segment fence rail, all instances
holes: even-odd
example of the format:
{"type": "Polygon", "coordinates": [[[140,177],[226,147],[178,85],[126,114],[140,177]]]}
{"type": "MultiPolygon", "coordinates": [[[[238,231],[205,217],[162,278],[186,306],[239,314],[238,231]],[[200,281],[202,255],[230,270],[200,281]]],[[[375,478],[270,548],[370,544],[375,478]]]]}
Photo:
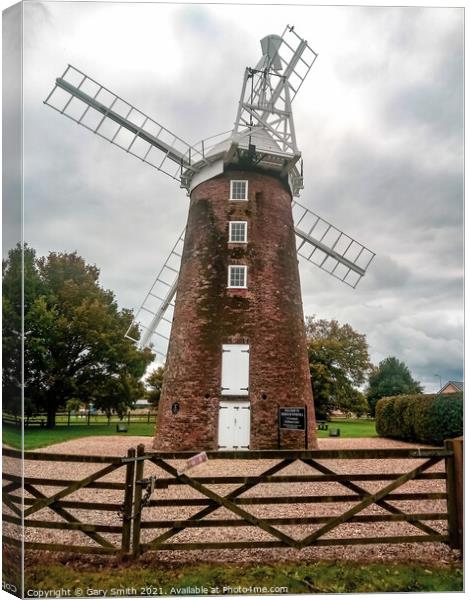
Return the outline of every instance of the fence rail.
{"type": "MultiPolygon", "coordinates": [[[[347,450],[208,452],[207,472],[213,465],[215,474],[194,476],[184,471],[185,462],[193,453],[145,453],[143,446],[129,449],[126,456],[82,456],[2,449],[5,459],[59,463],[51,477],[34,477],[27,465],[25,478],[10,472],[3,475],[4,523],[8,525],[43,530],[88,538],[88,544],[56,541],[52,537],[46,541],[30,541],[26,533],[25,549],[81,553],[137,556],[147,551],[237,548],[294,548],[299,550],[312,546],[441,542],[462,550],[462,438],[447,441],[442,448],[347,450]],[[367,526],[372,523],[402,525],[406,528],[391,535],[351,535],[331,537],[342,525],[355,524],[367,526]],[[367,472],[368,460],[396,459],[401,472],[367,472]],[[424,485],[433,480],[443,480],[443,491],[418,491],[400,489],[415,480],[424,485]],[[255,474],[230,475],[231,460],[253,461],[245,464],[262,469],[255,474]],[[74,463],[90,464],[89,473],[81,477],[72,478],[74,463]],[[269,512],[279,506],[297,506],[295,517],[269,512]],[[241,538],[232,532],[246,532],[259,531],[266,539],[241,538]],[[220,529],[221,536],[209,541],[201,535],[208,530],[220,529]],[[283,473],[294,463],[300,464],[306,473],[301,474],[283,473]],[[333,493],[321,492],[322,485],[341,486],[333,493]],[[112,512],[116,516],[99,523],[99,515],[112,512]],[[180,515],[176,519],[165,512],[176,507],[180,515]],[[380,513],[363,514],[370,506],[381,509],[380,513]],[[73,496],[91,489],[93,497],[73,496]],[[222,459],[224,476],[216,474],[222,459]],[[368,482],[375,484],[373,492],[362,484],[368,482]],[[334,470],[325,461],[336,460],[334,470]],[[271,485],[268,492],[255,487],[271,485]],[[292,489],[294,485],[301,486],[301,493],[292,489]],[[301,538],[293,531],[300,526],[301,538]],[[323,506],[322,511],[316,513],[316,506],[323,506]],[[352,460],[356,468],[347,469],[352,460]]],[[[16,545],[15,536],[7,532],[3,542],[16,545]]]]}
{"type": "MultiPolygon", "coordinates": [[[[158,413],[149,409],[145,412],[139,413],[129,411],[121,418],[118,414],[107,415],[104,413],[96,411],[88,411],[81,413],[72,411],[56,413],[56,419],[55,424],[69,427],[94,425],[98,424],[107,425],[117,424],[150,423],[154,422],[158,413]]],[[[47,423],[47,413],[36,413],[30,416],[26,416],[15,415],[8,413],[2,413],[2,423],[5,425],[31,427],[37,426],[41,427],[45,427],[47,423]]]]}

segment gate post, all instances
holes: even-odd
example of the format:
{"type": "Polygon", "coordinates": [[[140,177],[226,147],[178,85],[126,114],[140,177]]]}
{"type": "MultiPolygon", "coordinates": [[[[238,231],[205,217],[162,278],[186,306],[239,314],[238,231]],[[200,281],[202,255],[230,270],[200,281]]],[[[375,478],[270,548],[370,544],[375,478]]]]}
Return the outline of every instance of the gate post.
{"type": "Polygon", "coordinates": [[[446,481],[448,520],[450,543],[450,547],[458,550],[463,551],[463,437],[445,440],[445,448],[452,452],[452,456],[446,457],[446,481]]]}
{"type": "Polygon", "coordinates": [[[145,452],[145,446],[140,443],[137,447],[135,474],[135,479],[134,510],[133,528],[132,537],[132,554],[133,558],[137,558],[140,554],[140,540],[141,522],[142,500],[142,484],[138,484],[137,482],[143,480],[144,468],[144,460],[139,459],[145,452]]]}
{"type": "Polygon", "coordinates": [[[125,490],[124,495],[124,500],[122,512],[123,518],[122,532],[121,551],[122,556],[130,554],[131,535],[133,515],[134,488],[135,470],[135,458],[136,452],[135,448],[130,448],[127,454],[127,458],[130,459],[126,466],[125,490]]]}

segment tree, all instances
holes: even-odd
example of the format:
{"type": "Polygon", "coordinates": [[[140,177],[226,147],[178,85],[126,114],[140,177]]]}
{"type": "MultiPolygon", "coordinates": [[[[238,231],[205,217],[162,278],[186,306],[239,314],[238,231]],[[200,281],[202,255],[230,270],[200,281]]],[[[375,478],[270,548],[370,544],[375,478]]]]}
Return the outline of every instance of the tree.
{"type": "MultiPolygon", "coordinates": [[[[5,410],[17,415],[21,415],[22,405],[21,388],[22,380],[22,296],[24,304],[24,313],[28,315],[35,298],[42,293],[43,287],[36,268],[36,254],[34,250],[26,245],[22,248],[19,244],[9,252],[8,259],[2,261],[2,358],[3,362],[2,377],[3,406],[5,410]],[[24,293],[23,291],[22,272],[24,284],[24,293]]],[[[26,395],[24,399],[24,405],[25,413],[30,414],[36,409],[33,400],[26,395]]],[[[28,332],[26,323],[23,331],[28,332]]]]}
{"type": "Polygon", "coordinates": [[[150,388],[147,392],[146,395],[152,405],[156,408],[158,405],[160,399],[163,382],[164,374],[164,367],[160,366],[152,371],[148,376],[146,380],[146,385],[150,388]]]}
{"type": "MultiPolygon", "coordinates": [[[[99,409],[122,412],[124,407],[132,405],[143,391],[139,381],[154,356],[149,349],[139,350],[123,335],[132,319],[131,310],[119,310],[112,291],[101,288],[99,281],[99,271],[96,266],[87,264],[77,253],[50,253],[47,258],[37,258],[34,251],[26,246],[24,250],[25,274],[24,328],[25,334],[24,363],[24,382],[25,398],[29,398],[36,407],[46,411],[48,428],[54,425],[56,411],[73,398],[86,403],[91,402],[99,409]]],[[[3,269],[4,299],[12,313],[12,322],[21,322],[21,307],[18,303],[18,290],[21,285],[21,254],[24,249],[18,246],[10,252],[3,269]]]]}
{"type": "Polygon", "coordinates": [[[311,378],[314,397],[315,411],[317,419],[327,419],[333,410],[363,414],[365,410],[365,404],[364,397],[357,387],[364,383],[372,366],[370,362],[365,335],[356,332],[349,324],[341,325],[335,320],[331,321],[306,317],[306,329],[311,378]]]}
{"type": "Polygon", "coordinates": [[[404,362],[399,361],[396,357],[388,357],[380,362],[378,367],[374,367],[369,378],[367,394],[367,398],[372,416],[375,416],[375,407],[379,399],[383,397],[410,394],[419,394],[423,392],[421,384],[413,379],[410,371],[404,362]]]}

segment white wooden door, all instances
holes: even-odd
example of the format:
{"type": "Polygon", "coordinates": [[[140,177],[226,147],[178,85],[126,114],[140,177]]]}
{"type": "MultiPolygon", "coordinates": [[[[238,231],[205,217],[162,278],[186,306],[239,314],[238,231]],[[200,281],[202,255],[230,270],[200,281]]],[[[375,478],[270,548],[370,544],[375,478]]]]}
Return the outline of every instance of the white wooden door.
{"type": "Polygon", "coordinates": [[[222,359],[221,394],[225,396],[248,396],[249,392],[249,345],[245,344],[225,344],[222,348],[222,359]]]}
{"type": "Polygon", "coordinates": [[[223,450],[238,449],[248,449],[250,441],[250,405],[249,401],[234,401],[224,400],[220,402],[219,409],[218,442],[219,449],[223,450]]]}
{"type": "Polygon", "coordinates": [[[244,402],[240,402],[238,406],[238,410],[235,410],[235,420],[236,442],[239,449],[248,449],[250,444],[250,404],[248,400],[244,402]]]}

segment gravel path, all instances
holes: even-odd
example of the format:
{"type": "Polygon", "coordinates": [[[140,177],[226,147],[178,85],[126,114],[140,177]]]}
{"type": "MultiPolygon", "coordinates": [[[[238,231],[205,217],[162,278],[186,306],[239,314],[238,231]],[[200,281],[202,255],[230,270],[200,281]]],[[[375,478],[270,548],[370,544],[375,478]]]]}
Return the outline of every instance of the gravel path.
{"type": "MultiPolygon", "coordinates": [[[[165,551],[144,554],[141,561],[199,562],[204,561],[230,563],[247,562],[341,560],[375,560],[449,563],[457,560],[456,554],[443,543],[356,545],[305,548],[300,550],[289,548],[276,549],[165,551]]],[[[72,454],[125,455],[128,448],[143,442],[147,451],[151,451],[152,438],[111,436],[83,438],[53,445],[40,451],[72,454]]],[[[261,517],[282,517],[339,515],[356,503],[333,503],[261,505],[241,505],[251,514],[261,517]]],[[[267,533],[256,527],[218,528],[188,528],[168,540],[172,542],[240,540],[265,541],[273,538],[267,533]]],[[[321,460],[322,464],[339,473],[402,473],[420,464],[423,459],[349,460],[321,460]]],[[[287,496],[351,494],[340,483],[317,483],[260,484],[241,496],[287,496]]],[[[408,523],[350,523],[341,525],[325,536],[335,538],[404,535],[422,535],[421,531],[408,523]]],[[[191,476],[226,475],[250,476],[261,473],[277,462],[272,460],[216,460],[197,466],[191,472],[191,476]]],[[[98,464],[27,461],[25,465],[26,476],[72,479],[81,479],[103,467],[98,464]]],[[[326,438],[318,440],[320,449],[381,448],[408,448],[416,445],[378,438],[326,438]]],[[[26,539],[31,541],[86,545],[94,545],[93,541],[80,532],[27,528],[26,539]]],[[[143,520],[184,519],[198,512],[203,506],[178,507],[171,506],[144,508],[143,520]]],[[[84,501],[122,503],[122,491],[89,489],[80,489],[66,499],[84,501]]],[[[115,512],[69,509],[80,521],[87,523],[119,525],[121,521],[115,512]]],[[[419,503],[410,501],[394,501],[394,505],[407,512],[446,512],[446,500],[426,500],[419,503]]],[[[445,480],[420,480],[406,483],[398,492],[445,492],[445,480]]],[[[194,490],[179,485],[155,492],[153,499],[204,497],[194,490]]],[[[278,529],[295,538],[302,538],[322,525],[276,525],[278,529]]],[[[312,474],[312,468],[297,461],[284,469],[281,474],[312,474]]],[[[59,521],[63,520],[46,507],[31,518],[59,521]]],[[[372,493],[390,482],[381,481],[355,482],[372,493]]],[[[125,469],[121,468],[103,477],[108,481],[124,481],[125,469]]],[[[234,514],[220,507],[206,518],[236,518],[234,514]]],[[[241,484],[208,486],[213,490],[225,495],[241,484]]],[[[147,543],[165,530],[142,530],[142,541],[147,543]]],[[[144,477],[151,475],[165,476],[162,471],[146,461],[144,477]]],[[[386,510],[374,505],[366,509],[360,514],[385,514],[386,510]]],[[[427,521],[428,525],[440,532],[445,532],[445,521],[427,521]]],[[[13,472],[15,460],[6,458],[4,462],[4,471],[13,472]]],[[[104,537],[118,546],[120,535],[104,533],[104,537]]],[[[61,488],[37,487],[48,496],[61,488]]],[[[443,460],[431,470],[443,471],[443,460]]],[[[14,526],[5,524],[5,528],[13,534],[14,526]]],[[[171,461],[177,468],[181,461],[171,461]]]]}

